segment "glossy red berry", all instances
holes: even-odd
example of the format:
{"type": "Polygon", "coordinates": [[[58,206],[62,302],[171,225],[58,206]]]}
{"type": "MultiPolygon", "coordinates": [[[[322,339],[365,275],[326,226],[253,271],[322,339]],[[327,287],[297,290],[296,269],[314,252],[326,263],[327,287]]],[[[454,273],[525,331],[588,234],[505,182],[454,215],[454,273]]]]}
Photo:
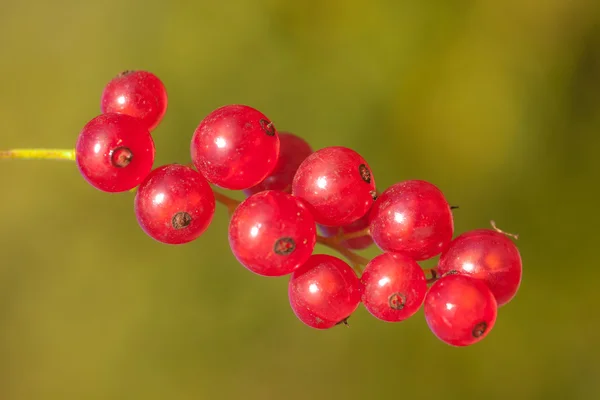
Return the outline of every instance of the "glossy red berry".
{"type": "Polygon", "coordinates": [[[336,146],[321,149],[313,153],[302,162],[295,175],[292,187],[293,194],[306,200],[310,205],[317,224],[329,226],[341,226],[349,224],[364,216],[372,205],[376,197],[375,180],[367,163],[358,153],[348,148],[336,146]]]}
{"type": "Polygon", "coordinates": [[[497,315],[497,303],[490,289],[480,280],[463,275],[454,274],[445,276],[436,281],[429,290],[424,300],[424,311],[427,323],[432,332],[441,340],[448,344],[455,346],[467,346],[478,342],[488,335],[495,323],[497,315]]]}
{"type": "Polygon", "coordinates": [[[159,167],[152,171],[137,190],[134,202],[134,207],[137,220],[141,228],[151,237],[160,242],[170,244],[181,244],[189,242],[200,236],[209,226],[215,211],[215,199],[211,187],[203,176],[191,168],[177,164],[172,164],[159,167]]]}
{"type": "Polygon", "coordinates": [[[280,276],[289,274],[305,263],[312,253],[316,242],[316,227],[314,219],[307,208],[301,200],[281,191],[263,191],[249,197],[237,207],[231,219],[229,227],[229,242],[233,253],[241,264],[254,273],[265,276],[280,276]]]}
{"type": "Polygon", "coordinates": [[[313,151],[309,144],[303,139],[293,134],[286,132],[279,132],[280,146],[279,156],[275,167],[269,175],[259,184],[243,191],[248,196],[266,190],[280,190],[291,194],[293,178],[299,166],[313,151]]]}
{"type": "Polygon", "coordinates": [[[327,329],[345,321],[356,309],[359,305],[363,286],[350,266],[338,258],[328,255],[318,254],[312,256],[299,268],[291,275],[288,288],[288,294],[291,307],[295,314],[304,324],[317,329],[327,329]]]}
{"type": "Polygon", "coordinates": [[[142,71],[126,71],[121,73],[110,81],[104,88],[101,98],[101,111],[104,113],[119,113],[129,115],[140,119],[146,125],[149,130],[152,130],[159,124],[166,112],[168,100],[165,86],[160,79],[150,72],[142,71]]]}
{"type": "Polygon", "coordinates": [[[377,318],[389,322],[397,322],[405,320],[416,313],[422,305],[427,289],[427,283],[425,275],[420,266],[412,259],[400,253],[383,253],[372,259],[367,265],[362,275],[361,280],[364,286],[362,301],[368,311],[377,318]]]}
{"type": "Polygon", "coordinates": [[[519,288],[522,276],[522,262],[519,251],[513,241],[503,234],[489,229],[480,229],[461,234],[451,242],[448,248],[442,253],[437,268],[440,275],[453,271],[479,279],[486,283],[494,295],[499,306],[506,304],[515,296],[519,288]]]}
{"type": "Polygon", "coordinates": [[[453,219],[450,207],[441,191],[431,183],[419,180],[410,180],[395,184],[385,190],[379,197],[373,206],[370,215],[370,230],[373,240],[382,250],[387,251],[401,252],[416,260],[425,260],[433,257],[443,251],[451,241],[453,233],[453,219]]]}
{"type": "Polygon", "coordinates": [[[75,148],[76,154],[76,162],[80,172],[87,182],[98,189],[107,192],[123,192],[138,186],[151,170],[154,162],[155,150],[154,143],[148,129],[136,118],[122,114],[109,113],[98,116],[87,123],[79,134],[75,148]]]}
{"type": "Polygon", "coordinates": [[[268,176],[274,168],[278,159],[280,142],[277,132],[272,122],[260,111],[244,105],[228,105],[211,112],[200,124],[195,131],[191,143],[191,154],[192,160],[197,169],[212,183],[223,188],[234,190],[244,190],[256,185],[268,176]]]}
{"type": "Polygon", "coordinates": [[[338,235],[344,236],[342,235],[355,234],[353,233],[364,231],[364,235],[349,238],[341,241],[340,244],[348,249],[359,250],[365,249],[373,244],[373,241],[370,235],[366,231],[369,226],[369,211],[365,215],[354,222],[340,227],[332,227],[320,225],[318,227],[324,237],[332,237],[338,235]]]}

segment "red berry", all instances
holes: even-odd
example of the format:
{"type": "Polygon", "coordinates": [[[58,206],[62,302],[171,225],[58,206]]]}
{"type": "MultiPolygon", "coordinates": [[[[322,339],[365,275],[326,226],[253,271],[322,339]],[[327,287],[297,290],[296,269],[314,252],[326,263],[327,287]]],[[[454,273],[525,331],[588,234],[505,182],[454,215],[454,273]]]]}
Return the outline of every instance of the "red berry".
{"type": "Polygon", "coordinates": [[[142,71],[126,71],[121,73],[110,81],[104,89],[101,98],[101,111],[104,113],[117,113],[126,114],[140,119],[147,126],[149,130],[152,130],[159,124],[166,112],[168,99],[165,87],[159,78],[150,72],[142,71]]]}
{"type": "Polygon", "coordinates": [[[159,167],[152,171],[140,186],[136,194],[134,204],[136,217],[141,228],[151,237],[160,242],[170,244],[180,244],[187,243],[197,238],[207,229],[211,222],[215,211],[215,199],[211,187],[203,176],[191,168],[177,164],[172,164],[159,167]]]}
{"type": "Polygon", "coordinates": [[[354,312],[359,305],[363,286],[350,266],[338,258],[328,255],[318,254],[310,257],[306,263],[293,272],[289,281],[288,294],[291,307],[297,317],[308,326],[319,329],[326,329],[344,321],[354,312]]]}
{"type": "Polygon", "coordinates": [[[248,196],[266,190],[279,190],[291,193],[292,182],[295,174],[300,164],[312,153],[312,149],[306,141],[299,137],[293,134],[285,132],[279,132],[280,146],[279,156],[275,167],[272,171],[262,182],[257,185],[243,191],[248,196]]]}
{"type": "Polygon", "coordinates": [[[416,313],[422,305],[427,289],[426,277],[420,266],[412,259],[402,254],[396,253],[384,253],[372,259],[367,265],[362,275],[361,280],[365,287],[362,297],[362,302],[370,313],[377,318],[389,322],[397,322],[405,320],[416,313]]]}
{"type": "Polygon", "coordinates": [[[109,113],[98,116],[87,123],[80,133],[76,145],[76,163],[83,177],[93,186],[100,190],[107,192],[122,192],[132,189],[141,183],[151,170],[154,161],[155,151],[154,143],[148,129],[136,118],[122,114],[109,113]]]}
{"type": "Polygon", "coordinates": [[[491,291],[482,281],[463,275],[454,274],[442,277],[432,285],[425,298],[424,305],[424,310],[427,323],[432,332],[441,340],[453,346],[467,346],[478,342],[488,335],[495,323],[497,315],[497,303],[491,291]]]}
{"type": "Polygon", "coordinates": [[[499,306],[506,304],[514,297],[518,290],[522,276],[522,261],[516,245],[504,234],[488,229],[480,229],[464,233],[452,241],[449,246],[441,255],[437,269],[439,274],[443,275],[451,271],[455,271],[460,274],[468,275],[483,280],[491,290],[494,295],[499,306]]]}
{"type": "Polygon", "coordinates": [[[304,263],[311,255],[316,242],[316,229],[314,218],[301,200],[281,191],[265,191],[253,195],[248,198],[237,207],[231,219],[229,227],[229,242],[233,253],[241,264],[254,273],[265,276],[279,276],[290,274],[304,263]]]}
{"type": "Polygon", "coordinates": [[[328,147],[316,151],[304,160],[298,169],[294,178],[292,189],[293,194],[306,200],[310,204],[316,223],[328,226],[340,226],[350,224],[363,216],[367,213],[376,197],[375,180],[367,163],[359,154],[352,150],[344,147],[328,147]]]}
{"type": "Polygon", "coordinates": [[[245,105],[228,105],[211,112],[200,124],[195,131],[191,144],[191,154],[192,160],[197,169],[212,183],[226,189],[239,190],[247,189],[260,183],[275,167],[279,153],[279,138],[273,123],[259,111],[245,105]]]}
{"type": "Polygon", "coordinates": [[[425,260],[433,257],[443,251],[452,239],[453,231],[453,219],[450,207],[441,191],[431,183],[419,180],[410,180],[395,184],[384,191],[374,204],[370,214],[370,230],[373,240],[382,250],[387,251],[401,252],[416,260],[425,260]]]}
{"type": "MultiPolygon", "coordinates": [[[[338,235],[352,234],[356,232],[365,231],[369,226],[369,211],[365,215],[354,222],[340,227],[332,227],[321,225],[317,226],[325,237],[332,237],[338,235]]],[[[365,233],[364,235],[350,238],[342,241],[340,244],[348,249],[361,250],[366,248],[373,244],[373,241],[369,233],[365,233]]]]}

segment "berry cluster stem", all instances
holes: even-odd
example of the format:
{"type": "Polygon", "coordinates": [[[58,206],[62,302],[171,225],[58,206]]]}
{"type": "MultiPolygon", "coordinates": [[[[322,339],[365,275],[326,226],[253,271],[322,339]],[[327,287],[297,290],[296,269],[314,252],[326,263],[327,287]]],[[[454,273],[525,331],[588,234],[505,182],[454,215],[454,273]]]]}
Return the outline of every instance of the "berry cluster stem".
{"type": "Polygon", "coordinates": [[[0,159],[33,159],[56,160],[66,160],[75,161],[75,149],[39,149],[13,149],[4,151],[0,151],[0,159]]]}
{"type": "MultiPolygon", "coordinates": [[[[348,260],[359,275],[362,273],[362,267],[366,266],[369,260],[344,247],[341,243],[345,240],[370,234],[368,229],[362,231],[331,237],[324,237],[317,234],[317,242],[338,252],[348,260]]],[[[32,159],[55,160],[64,160],[75,161],[75,149],[49,149],[37,148],[35,149],[15,149],[0,151],[0,159],[32,159]]],[[[216,191],[213,189],[215,200],[226,207],[230,217],[236,208],[241,202],[216,191]]],[[[135,192],[135,188],[130,191],[135,192]]]]}

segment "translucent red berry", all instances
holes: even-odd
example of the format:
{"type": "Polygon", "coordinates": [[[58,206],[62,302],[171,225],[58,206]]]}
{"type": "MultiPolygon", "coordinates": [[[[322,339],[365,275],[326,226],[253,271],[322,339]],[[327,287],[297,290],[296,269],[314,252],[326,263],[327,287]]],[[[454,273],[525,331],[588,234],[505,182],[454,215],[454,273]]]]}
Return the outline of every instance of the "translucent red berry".
{"type": "Polygon", "coordinates": [[[480,229],[461,234],[451,242],[449,246],[441,255],[437,269],[439,274],[444,274],[453,271],[480,279],[486,283],[494,295],[499,306],[506,304],[515,296],[519,288],[522,276],[522,262],[519,251],[513,241],[504,234],[488,229],[480,229]]]}
{"type": "Polygon", "coordinates": [[[117,113],[126,114],[140,119],[146,125],[149,130],[153,129],[159,124],[166,112],[168,99],[166,89],[160,79],[150,72],[142,71],[126,71],[121,73],[110,81],[104,88],[101,98],[101,109],[103,113],[117,113]]]}
{"type": "Polygon", "coordinates": [[[356,309],[359,305],[363,286],[350,266],[338,258],[328,255],[318,254],[310,257],[305,264],[293,272],[289,281],[288,292],[290,304],[295,314],[304,324],[317,329],[327,329],[345,321],[356,309]]]}
{"type": "Polygon", "coordinates": [[[177,164],[172,164],[159,167],[152,171],[137,190],[134,203],[136,218],[141,228],[151,237],[160,242],[170,244],[181,244],[189,242],[197,238],[207,229],[211,222],[215,211],[215,199],[211,187],[203,176],[191,168],[177,164]]]}
{"type": "Polygon", "coordinates": [[[397,322],[405,320],[416,313],[422,305],[427,289],[426,277],[420,266],[412,259],[402,254],[396,253],[384,253],[370,260],[362,275],[361,280],[364,285],[364,292],[362,296],[362,301],[368,311],[377,318],[389,322],[397,322]]]}
{"type": "Polygon", "coordinates": [[[192,160],[197,169],[212,183],[223,188],[234,190],[244,190],[256,185],[262,181],[271,173],[275,166],[279,155],[279,138],[273,123],[260,111],[244,105],[228,105],[211,112],[200,124],[195,131],[191,143],[191,154],[192,160]]]}
{"type": "Polygon", "coordinates": [[[79,134],[75,148],[76,152],[76,163],[83,177],[92,185],[98,189],[107,192],[121,192],[129,190],[139,185],[152,169],[155,153],[154,143],[148,129],[136,118],[122,114],[109,113],[98,116],[87,123],[79,134]]]}
{"type": "Polygon", "coordinates": [[[314,219],[307,208],[301,200],[281,191],[263,191],[249,197],[237,207],[231,219],[229,227],[229,242],[233,253],[241,264],[254,273],[266,276],[280,276],[289,274],[305,263],[312,253],[316,242],[316,227],[314,219]]]}
{"type": "Polygon", "coordinates": [[[320,225],[318,227],[324,237],[329,237],[339,235],[343,236],[344,235],[354,234],[358,232],[364,232],[363,235],[352,237],[341,241],[340,244],[348,249],[359,250],[365,249],[374,243],[369,233],[366,231],[369,226],[369,211],[365,215],[354,222],[340,227],[332,227],[320,225]]]}
{"type": "Polygon", "coordinates": [[[455,274],[445,276],[436,281],[429,290],[424,300],[424,311],[427,323],[432,332],[441,340],[453,346],[467,346],[478,342],[488,335],[495,323],[497,315],[497,303],[492,293],[485,283],[480,280],[463,275],[455,274]]]}
{"type": "Polygon", "coordinates": [[[370,168],[366,162],[358,153],[348,148],[339,147],[329,147],[318,150],[305,159],[297,170],[292,187],[293,194],[306,200],[310,205],[317,223],[328,226],[341,226],[349,224],[364,216],[370,208],[376,196],[375,181],[370,168]]]}
{"type": "Polygon", "coordinates": [[[423,260],[428,259],[442,252],[451,241],[453,233],[453,219],[450,207],[441,191],[431,183],[419,180],[410,180],[395,184],[385,190],[379,197],[373,206],[370,215],[370,230],[373,240],[382,250],[387,251],[401,252],[416,260],[423,260]]]}
{"type": "Polygon", "coordinates": [[[286,132],[279,132],[280,148],[278,159],[275,167],[269,175],[261,182],[257,185],[245,190],[244,193],[248,196],[266,190],[280,190],[291,194],[292,182],[295,174],[299,166],[313,151],[309,144],[303,139],[293,134],[286,132]]]}

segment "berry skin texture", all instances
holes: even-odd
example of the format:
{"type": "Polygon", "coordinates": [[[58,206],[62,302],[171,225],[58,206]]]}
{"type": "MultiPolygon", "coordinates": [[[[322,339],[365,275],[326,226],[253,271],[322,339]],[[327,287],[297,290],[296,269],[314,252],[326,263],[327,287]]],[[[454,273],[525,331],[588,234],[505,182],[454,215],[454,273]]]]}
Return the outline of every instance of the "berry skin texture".
{"type": "Polygon", "coordinates": [[[383,253],[372,259],[367,265],[362,275],[361,280],[364,286],[362,301],[368,311],[378,319],[389,322],[399,322],[405,320],[415,314],[423,303],[427,290],[427,283],[425,275],[420,266],[412,259],[402,254],[396,253],[383,253]]]}
{"type": "Polygon", "coordinates": [[[98,189],[107,192],[121,192],[130,190],[139,185],[152,169],[155,155],[155,146],[148,129],[136,118],[122,114],[108,113],[96,117],[87,123],[79,134],[75,148],[76,162],[80,172],[86,181],[98,189]]]}
{"type": "Polygon", "coordinates": [[[208,181],[222,188],[234,190],[244,190],[256,185],[265,179],[275,167],[279,154],[280,143],[278,134],[273,124],[266,116],[256,109],[243,105],[228,105],[213,111],[200,123],[194,133],[191,144],[191,158],[197,170],[206,177],[208,181]]]}
{"type": "Polygon", "coordinates": [[[117,113],[129,115],[140,119],[147,127],[151,132],[160,122],[166,113],[168,100],[166,89],[161,80],[152,73],[144,71],[124,71],[110,81],[104,88],[101,98],[101,109],[102,113],[117,113]]]}
{"type": "Polygon", "coordinates": [[[271,173],[259,184],[243,191],[248,196],[266,190],[279,190],[291,193],[292,182],[295,174],[299,166],[313,151],[310,145],[303,139],[293,134],[286,132],[279,132],[280,146],[279,156],[275,167],[271,173]]]}
{"type": "Polygon", "coordinates": [[[463,275],[454,274],[444,276],[434,283],[427,293],[424,303],[424,311],[427,323],[432,332],[441,340],[450,345],[459,347],[471,345],[480,341],[487,336],[494,326],[497,315],[497,303],[491,291],[482,281],[463,275]]]}
{"type": "Polygon", "coordinates": [[[313,218],[305,204],[299,199],[281,191],[263,191],[249,197],[238,206],[232,216],[229,227],[229,242],[233,253],[241,264],[254,273],[265,276],[283,276],[291,273],[305,263],[311,255],[316,242],[316,226],[313,218]]]}
{"type": "Polygon", "coordinates": [[[211,222],[215,211],[215,197],[209,184],[203,176],[191,168],[177,164],[171,164],[157,168],[151,172],[137,190],[134,202],[135,215],[140,226],[144,232],[157,241],[168,244],[181,244],[190,242],[197,238],[207,229],[211,222]]]}
{"type": "Polygon", "coordinates": [[[310,257],[305,264],[292,273],[288,288],[288,294],[291,307],[298,319],[308,326],[318,329],[327,329],[345,321],[359,306],[363,286],[350,266],[338,258],[329,255],[317,254],[310,257]]]}
{"type": "Polygon", "coordinates": [[[519,288],[522,277],[522,262],[520,254],[514,242],[504,234],[488,229],[479,229],[464,233],[454,239],[442,254],[437,268],[440,275],[455,271],[460,274],[472,276],[485,282],[494,295],[499,306],[506,304],[515,296],[519,288]]]}
{"type": "Polygon", "coordinates": [[[328,226],[342,226],[354,222],[365,215],[371,207],[377,194],[375,186],[375,180],[367,163],[358,153],[346,147],[334,146],[318,150],[305,159],[299,167],[293,180],[292,191],[294,195],[302,198],[310,204],[315,219],[318,224],[328,226]]]}
{"type": "Polygon", "coordinates": [[[441,191],[431,183],[419,180],[409,180],[392,185],[381,194],[375,203],[370,214],[370,232],[375,243],[384,251],[401,252],[418,261],[431,258],[442,252],[451,241],[454,229],[452,212],[449,205],[441,191]]]}

